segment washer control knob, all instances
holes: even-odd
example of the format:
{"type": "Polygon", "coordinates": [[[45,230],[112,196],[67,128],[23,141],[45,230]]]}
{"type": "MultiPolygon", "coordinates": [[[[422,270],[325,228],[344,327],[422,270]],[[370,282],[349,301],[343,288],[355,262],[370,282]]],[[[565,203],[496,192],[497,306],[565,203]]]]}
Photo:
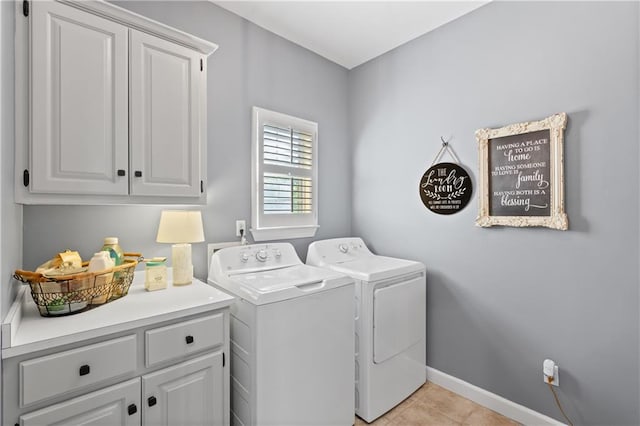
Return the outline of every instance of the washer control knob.
{"type": "Polygon", "coordinates": [[[241,257],[241,261],[244,263],[246,263],[248,261],[249,257],[247,253],[242,253],[241,257]]]}
{"type": "Polygon", "coordinates": [[[268,256],[266,250],[262,249],[256,252],[256,259],[261,262],[265,262],[267,260],[268,256]]]}
{"type": "Polygon", "coordinates": [[[275,249],[274,251],[274,255],[276,258],[280,258],[281,257],[281,253],[279,249],[275,249]]]}
{"type": "Polygon", "coordinates": [[[338,247],[341,252],[343,253],[347,253],[349,250],[349,248],[347,244],[341,243],[338,247]]]}

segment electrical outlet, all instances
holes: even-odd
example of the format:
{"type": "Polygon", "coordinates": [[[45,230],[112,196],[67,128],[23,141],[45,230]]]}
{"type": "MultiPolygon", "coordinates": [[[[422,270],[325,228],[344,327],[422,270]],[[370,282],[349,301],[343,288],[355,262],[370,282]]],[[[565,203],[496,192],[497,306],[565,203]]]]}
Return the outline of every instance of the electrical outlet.
{"type": "Polygon", "coordinates": [[[236,220],[236,236],[240,237],[242,232],[246,235],[246,224],[245,220],[236,220]]]}
{"type": "Polygon", "coordinates": [[[550,383],[554,386],[559,386],[559,366],[553,361],[549,359],[546,359],[543,364],[543,381],[546,383],[550,383]]]}

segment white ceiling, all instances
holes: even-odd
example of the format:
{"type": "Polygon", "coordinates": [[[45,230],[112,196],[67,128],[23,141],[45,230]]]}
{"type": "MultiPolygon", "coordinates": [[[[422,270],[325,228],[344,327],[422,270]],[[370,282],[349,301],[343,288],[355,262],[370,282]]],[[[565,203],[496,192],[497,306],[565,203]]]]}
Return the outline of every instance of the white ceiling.
{"type": "Polygon", "coordinates": [[[430,0],[416,1],[309,1],[305,0],[293,1],[210,1],[262,27],[349,69],[359,65],[451,21],[491,1],[460,1],[454,0],[434,1],[430,0]]]}

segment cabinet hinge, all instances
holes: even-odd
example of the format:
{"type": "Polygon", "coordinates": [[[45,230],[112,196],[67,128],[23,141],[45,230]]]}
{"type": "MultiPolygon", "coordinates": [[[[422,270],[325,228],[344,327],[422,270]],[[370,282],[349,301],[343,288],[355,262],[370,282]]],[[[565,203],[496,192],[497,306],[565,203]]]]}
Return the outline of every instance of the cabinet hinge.
{"type": "Polygon", "coordinates": [[[202,194],[204,191],[203,179],[202,181],[201,179],[200,184],[200,188],[202,194]]]}
{"type": "Polygon", "coordinates": [[[200,66],[202,72],[203,70],[203,60],[201,57],[200,62],[200,66]]]}
{"type": "Polygon", "coordinates": [[[225,354],[223,351],[222,356],[222,366],[224,367],[226,364],[225,354]]]}
{"type": "Polygon", "coordinates": [[[23,172],[23,185],[26,187],[28,187],[30,182],[30,175],[28,169],[25,169],[23,172]]]}
{"type": "Polygon", "coordinates": [[[27,0],[23,0],[23,15],[26,17],[30,16],[29,15],[29,3],[27,0]]]}

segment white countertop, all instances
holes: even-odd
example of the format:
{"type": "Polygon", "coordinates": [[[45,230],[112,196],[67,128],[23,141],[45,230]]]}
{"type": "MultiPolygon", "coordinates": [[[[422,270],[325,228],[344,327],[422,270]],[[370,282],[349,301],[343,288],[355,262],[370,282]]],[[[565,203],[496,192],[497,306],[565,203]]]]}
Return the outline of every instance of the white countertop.
{"type": "Polygon", "coordinates": [[[170,282],[166,289],[149,292],[144,289],[144,271],[138,271],[135,276],[127,296],[80,313],[58,317],[41,317],[26,284],[20,292],[2,325],[2,359],[9,358],[27,353],[115,333],[229,306],[233,300],[232,296],[194,278],[191,285],[173,286],[170,282]]]}

